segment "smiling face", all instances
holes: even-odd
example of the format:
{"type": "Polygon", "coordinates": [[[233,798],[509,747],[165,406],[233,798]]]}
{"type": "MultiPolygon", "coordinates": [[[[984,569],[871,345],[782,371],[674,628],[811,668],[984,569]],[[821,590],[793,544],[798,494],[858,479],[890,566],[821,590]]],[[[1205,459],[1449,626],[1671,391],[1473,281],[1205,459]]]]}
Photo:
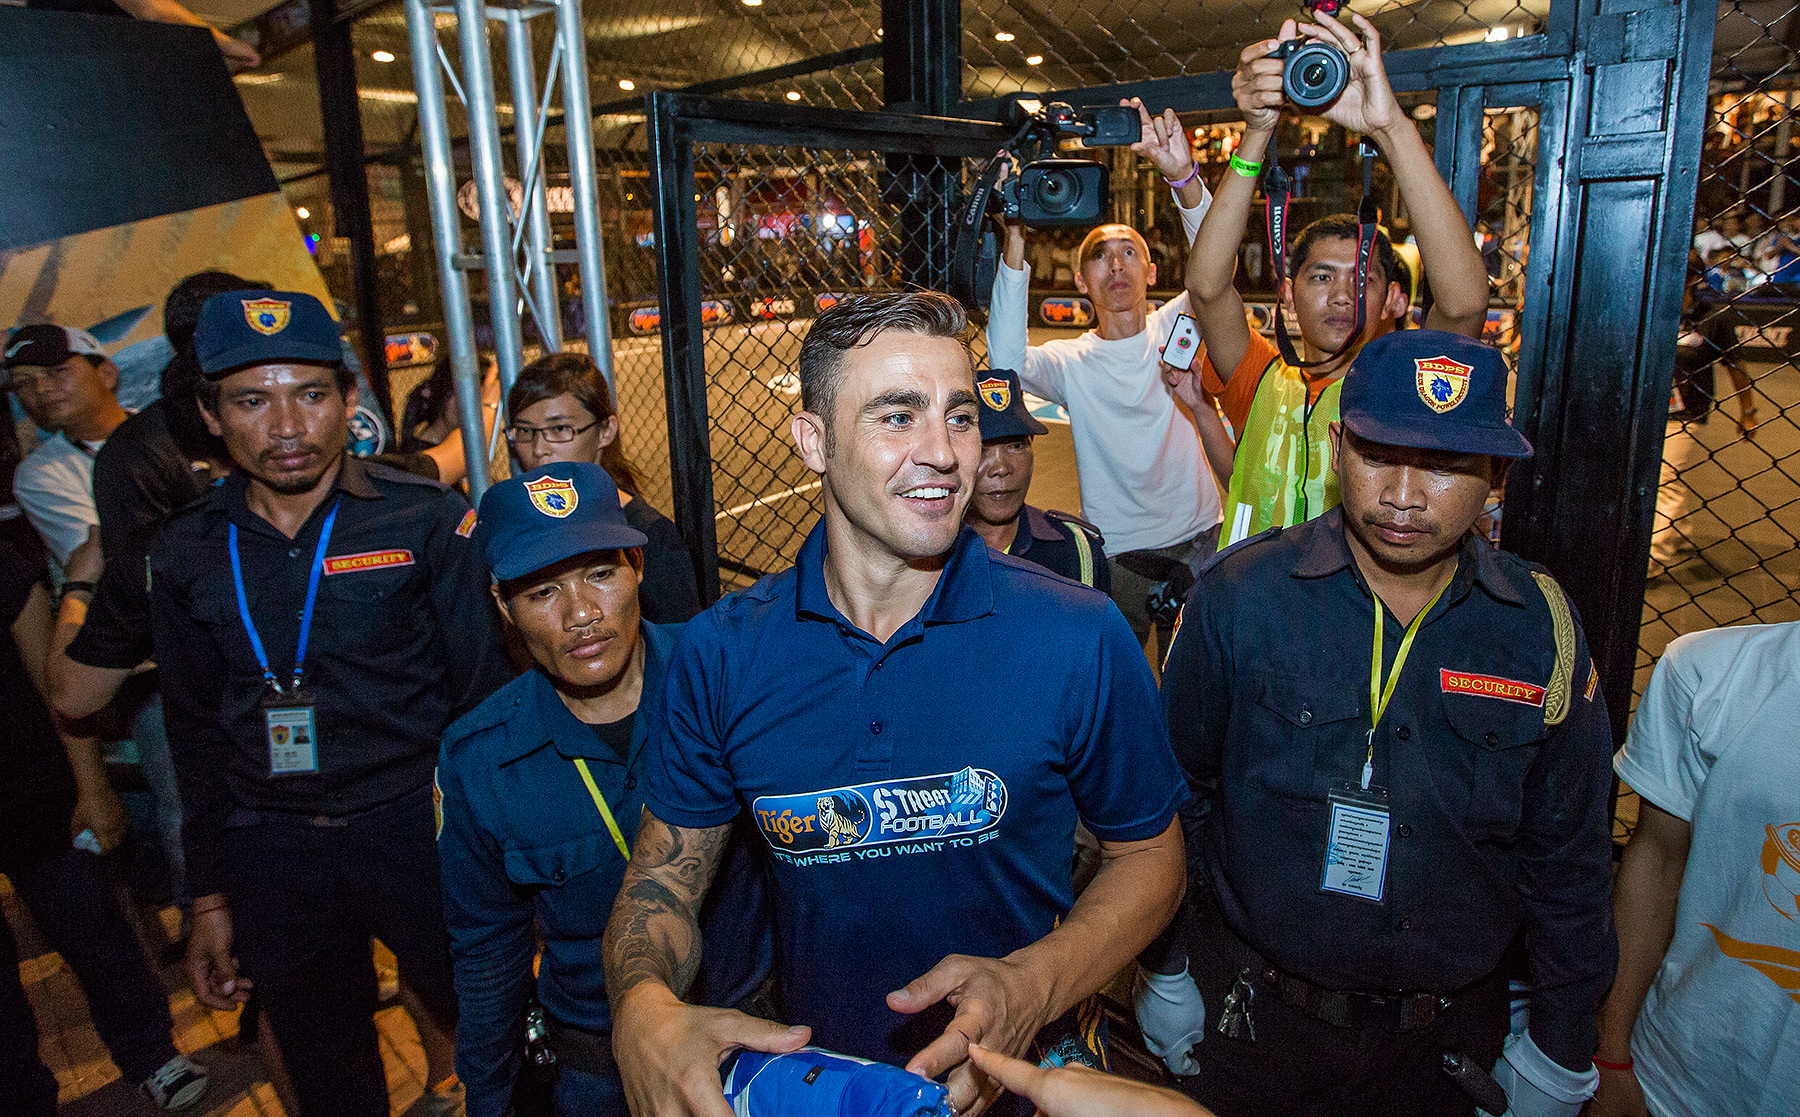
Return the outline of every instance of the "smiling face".
{"type": "MultiPolygon", "coordinates": [[[[1354,334],[1356,314],[1355,283],[1358,245],[1354,239],[1339,237],[1320,237],[1312,243],[1305,260],[1296,267],[1283,295],[1298,324],[1304,341],[1321,354],[1336,352],[1354,334]]],[[[1393,329],[1393,320],[1407,310],[1407,296],[1401,284],[1382,275],[1379,264],[1372,264],[1365,293],[1366,311],[1364,341],[1393,329]]]]}
{"type": "Polygon", "coordinates": [[[1336,456],[1344,524],[1355,544],[1384,568],[1401,573],[1425,569],[1457,548],[1482,512],[1494,480],[1494,460],[1486,455],[1406,448],[1368,442],[1334,422],[1330,428],[1336,456]]]}
{"type": "Polygon", "coordinates": [[[531,658],[554,680],[570,690],[606,690],[620,678],[631,661],[640,640],[638,589],[641,578],[641,557],[615,550],[582,554],[505,584],[494,591],[502,610],[516,628],[531,658]]]}
{"type": "Polygon", "coordinates": [[[278,493],[308,492],[341,459],[357,397],[355,388],[340,389],[334,368],[310,364],[265,364],[240,370],[220,379],[216,409],[200,408],[211,434],[222,439],[234,464],[252,478],[278,493]]]}
{"type": "Polygon", "coordinates": [[[974,491],[967,512],[968,520],[998,527],[1010,523],[1019,516],[1029,490],[1034,467],[1033,443],[1029,436],[1013,439],[997,439],[983,443],[982,451],[975,477],[974,491]]]}
{"type": "Polygon", "coordinates": [[[1081,247],[1082,256],[1076,278],[1077,289],[1092,300],[1099,310],[1128,312],[1145,303],[1149,286],[1156,281],[1156,269],[1140,235],[1125,225],[1106,225],[1090,234],[1081,247]]]}
{"type": "Polygon", "coordinates": [[[806,464],[824,477],[827,517],[850,530],[846,539],[866,553],[907,561],[936,557],[949,550],[959,530],[981,452],[972,367],[968,352],[958,340],[887,329],[845,353],[831,411],[832,438],[826,440],[826,418],[804,411],[794,419],[794,435],[806,464]]]}

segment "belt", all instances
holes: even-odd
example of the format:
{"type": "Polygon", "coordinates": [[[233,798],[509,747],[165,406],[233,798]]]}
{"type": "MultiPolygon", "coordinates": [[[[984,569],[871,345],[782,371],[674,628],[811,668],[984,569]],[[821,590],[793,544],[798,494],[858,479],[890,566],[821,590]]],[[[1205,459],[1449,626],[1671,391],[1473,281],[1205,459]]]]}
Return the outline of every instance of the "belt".
{"type": "Polygon", "coordinates": [[[603,1032],[580,1028],[548,1017],[548,1045],[561,1066],[594,1075],[617,1078],[619,1073],[612,1049],[612,1037],[610,1031],[603,1032]]]}
{"type": "Polygon", "coordinates": [[[1377,1029],[1391,1032],[1416,1030],[1430,1026],[1452,1006],[1451,997],[1427,991],[1347,990],[1327,988],[1292,974],[1271,963],[1220,919],[1218,923],[1226,941],[1234,947],[1239,959],[1238,981],[1262,987],[1284,1002],[1312,1018],[1337,1026],[1352,1029],[1377,1029]]]}

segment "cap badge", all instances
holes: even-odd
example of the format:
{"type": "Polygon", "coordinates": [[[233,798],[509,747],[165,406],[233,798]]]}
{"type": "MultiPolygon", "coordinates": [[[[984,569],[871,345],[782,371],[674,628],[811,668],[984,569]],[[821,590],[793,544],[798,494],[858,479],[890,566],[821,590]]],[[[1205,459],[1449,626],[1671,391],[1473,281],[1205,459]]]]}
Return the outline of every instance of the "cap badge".
{"type": "Polygon", "coordinates": [[[262,298],[251,300],[241,300],[248,325],[262,335],[274,335],[285,329],[289,322],[291,305],[289,301],[270,298],[262,298]]]}
{"type": "Polygon", "coordinates": [[[1009,382],[1003,378],[996,377],[983,380],[977,385],[981,398],[993,410],[1004,411],[1009,407],[1011,400],[1011,387],[1009,382]]]}
{"type": "Polygon", "coordinates": [[[575,510],[579,502],[579,496],[572,481],[547,476],[526,483],[526,490],[534,506],[542,513],[553,518],[565,518],[575,510]]]}
{"type": "Polygon", "coordinates": [[[1417,392],[1421,400],[1435,412],[1445,413],[1457,407],[1466,399],[1473,367],[1441,355],[1436,357],[1415,359],[1417,392]]]}

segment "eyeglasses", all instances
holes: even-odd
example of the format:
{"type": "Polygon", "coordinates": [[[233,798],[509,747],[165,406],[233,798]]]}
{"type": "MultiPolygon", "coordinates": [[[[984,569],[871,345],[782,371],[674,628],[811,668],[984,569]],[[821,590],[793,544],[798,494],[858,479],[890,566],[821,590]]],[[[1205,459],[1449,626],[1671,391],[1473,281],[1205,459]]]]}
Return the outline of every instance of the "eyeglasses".
{"type": "Polygon", "coordinates": [[[572,441],[576,436],[596,427],[600,421],[596,420],[580,427],[560,424],[542,428],[516,425],[506,429],[506,437],[509,443],[515,445],[532,445],[540,436],[547,442],[553,444],[565,444],[572,441]]]}

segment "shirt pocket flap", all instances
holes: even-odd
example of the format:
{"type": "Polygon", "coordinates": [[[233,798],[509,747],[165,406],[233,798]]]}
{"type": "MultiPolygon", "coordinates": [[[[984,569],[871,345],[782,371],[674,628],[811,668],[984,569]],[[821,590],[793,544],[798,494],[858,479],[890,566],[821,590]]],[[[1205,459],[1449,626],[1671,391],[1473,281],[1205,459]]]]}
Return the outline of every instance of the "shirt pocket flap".
{"type": "Polygon", "coordinates": [[[600,867],[609,859],[618,860],[619,854],[608,833],[602,829],[587,834],[559,843],[527,848],[510,848],[505,851],[504,860],[508,877],[517,884],[534,887],[558,887],[600,867]]]}
{"type": "Polygon", "coordinates": [[[1446,718],[1456,733],[1480,749],[1490,751],[1508,751],[1541,741],[1546,735],[1541,706],[1490,697],[1447,693],[1443,695],[1446,718]]]}
{"type": "Polygon", "coordinates": [[[1335,723],[1364,715],[1359,697],[1341,688],[1330,688],[1317,680],[1305,681],[1297,677],[1271,673],[1259,676],[1256,685],[1257,703],[1292,725],[1300,728],[1335,723]]]}

